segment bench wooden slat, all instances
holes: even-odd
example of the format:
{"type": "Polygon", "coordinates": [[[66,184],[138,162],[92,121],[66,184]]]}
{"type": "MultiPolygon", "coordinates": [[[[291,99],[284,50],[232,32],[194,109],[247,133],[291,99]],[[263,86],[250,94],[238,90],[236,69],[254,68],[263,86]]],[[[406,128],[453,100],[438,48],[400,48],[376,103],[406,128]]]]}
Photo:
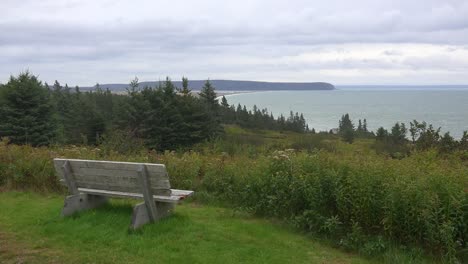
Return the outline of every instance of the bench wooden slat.
{"type": "Polygon", "coordinates": [[[194,192],[195,191],[187,190],[171,189],[171,195],[178,196],[187,196],[185,197],[191,196],[194,192]]]}
{"type": "Polygon", "coordinates": [[[165,191],[157,191],[161,189],[170,189],[170,184],[168,175],[164,164],[124,162],[90,160],[68,159],[54,159],[54,165],[57,172],[61,179],[66,178],[61,167],[68,161],[69,167],[75,183],[76,187],[81,188],[99,189],[104,188],[105,190],[127,192],[141,192],[138,182],[138,168],[142,165],[146,167],[149,183],[151,190],[160,195],[164,195],[165,191]]]}
{"type": "MultiPolygon", "coordinates": [[[[139,193],[134,193],[114,191],[110,191],[94,189],[82,188],[78,188],[78,191],[84,193],[98,195],[102,195],[111,197],[130,198],[139,199],[143,199],[143,194],[139,193]]],[[[153,195],[153,199],[156,201],[163,202],[177,203],[192,195],[195,192],[187,190],[183,190],[171,189],[172,194],[169,196],[153,195]]]]}
{"type": "MultiPolygon", "coordinates": [[[[106,190],[110,189],[114,191],[120,192],[124,192],[135,193],[140,192],[140,188],[136,186],[137,183],[130,185],[126,187],[122,187],[117,185],[113,185],[105,182],[99,183],[93,182],[95,183],[90,183],[82,181],[78,181],[77,183],[80,187],[78,188],[91,189],[101,189],[106,190]]],[[[153,194],[160,195],[170,195],[170,189],[161,187],[152,187],[151,189],[153,194]]],[[[58,181],[63,185],[67,186],[66,182],[63,178],[58,181]]]]}

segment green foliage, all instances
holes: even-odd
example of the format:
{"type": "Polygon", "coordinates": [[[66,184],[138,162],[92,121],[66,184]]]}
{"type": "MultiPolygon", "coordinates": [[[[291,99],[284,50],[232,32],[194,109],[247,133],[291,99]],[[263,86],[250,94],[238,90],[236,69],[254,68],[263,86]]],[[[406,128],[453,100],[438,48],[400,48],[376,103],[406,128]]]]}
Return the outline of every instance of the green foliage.
{"type": "Polygon", "coordinates": [[[398,123],[398,122],[392,127],[391,131],[390,138],[393,143],[393,144],[400,145],[405,143],[406,141],[406,136],[407,130],[404,123],[398,123]]]}
{"type": "Polygon", "coordinates": [[[354,125],[350,119],[349,114],[344,114],[339,122],[339,132],[343,140],[344,141],[351,144],[352,143],[353,143],[355,135],[354,126],[354,125]]]}
{"type": "Polygon", "coordinates": [[[185,95],[189,95],[191,91],[191,89],[189,89],[188,84],[189,84],[188,82],[188,78],[184,77],[182,77],[182,90],[180,90],[181,93],[185,95]]]}
{"type": "Polygon", "coordinates": [[[382,127],[378,128],[376,135],[376,140],[381,141],[385,141],[387,139],[388,135],[388,131],[382,127]]]}
{"type": "Polygon", "coordinates": [[[440,145],[439,147],[442,152],[449,152],[457,148],[457,143],[453,137],[451,136],[449,132],[446,132],[443,137],[441,137],[439,144],[440,145]]]}
{"type": "Polygon", "coordinates": [[[0,87],[0,137],[8,137],[12,143],[19,144],[29,144],[36,146],[48,145],[52,140],[54,133],[52,117],[52,110],[49,101],[48,91],[36,77],[28,72],[23,72],[18,77],[10,76],[9,82],[0,87]]]}
{"type": "Polygon", "coordinates": [[[214,88],[209,80],[207,80],[202,88],[202,89],[199,94],[203,101],[210,106],[210,107],[215,108],[218,106],[218,102],[216,93],[214,88]]]}
{"type": "Polygon", "coordinates": [[[340,142],[336,137],[318,134],[285,134],[269,131],[248,132],[236,127],[228,127],[225,139],[195,146],[196,151],[162,153],[132,150],[125,154],[120,151],[114,151],[105,137],[102,148],[77,147],[41,148],[3,144],[0,150],[0,182],[7,186],[19,188],[57,189],[58,183],[53,176],[52,158],[57,157],[166,163],[173,188],[193,189],[200,194],[199,199],[221,201],[258,215],[281,219],[311,233],[337,241],[337,245],[369,255],[387,254],[389,242],[412,247],[420,247],[445,260],[452,260],[467,248],[468,196],[466,192],[468,177],[467,164],[454,153],[441,156],[434,150],[414,153],[410,156],[400,159],[390,159],[372,152],[369,147],[372,142],[358,139],[352,145],[340,142]],[[274,151],[301,142],[303,137],[324,137],[313,150],[305,152],[296,150],[274,151]],[[245,142],[241,141],[249,132],[251,136],[245,142]],[[327,150],[329,145],[334,145],[333,149],[327,150]],[[232,153],[226,153],[226,149],[232,149],[232,153]]]}
{"type": "Polygon", "coordinates": [[[418,149],[426,150],[432,148],[437,147],[438,143],[440,139],[440,132],[441,128],[435,129],[433,128],[432,124],[427,125],[427,123],[423,121],[421,123],[415,120],[412,122],[410,122],[410,131],[413,142],[418,149]]]}
{"type": "Polygon", "coordinates": [[[222,122],[226,124],[235,124],[245,128],[254,129],[264,129],[282,131],[291,131],[301,133],[308,132],[308,128],[304,117],[302,114],[290,112],[290,116],[286,119],[282,114],[277,118],[265,108],[260,110],[255,104],[252,110],[247,110],[246,106],[242,107],[239,103],[236,108],[234,105],[230,106],[224,96],[222,97],[221,108],[222,122]]]}

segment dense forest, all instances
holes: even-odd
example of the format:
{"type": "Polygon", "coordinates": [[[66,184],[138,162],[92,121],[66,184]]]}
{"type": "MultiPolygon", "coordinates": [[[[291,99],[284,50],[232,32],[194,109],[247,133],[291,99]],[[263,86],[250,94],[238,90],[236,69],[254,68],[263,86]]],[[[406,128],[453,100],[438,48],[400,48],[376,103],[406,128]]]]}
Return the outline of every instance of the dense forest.
{"type": "Polygon", "coordinates": [[[140,140],[149,148],[159,150],[176,149],[182,147],[188,147],[199,142],[218,136],[223,133],[222,124],[237,124],[243,127],[304,132],[308,130],[304,117],[296,113],[287,118],[282,116],[276,118],[266,109],[247,110],[245,106],[230,106],[224,97],[219,104],[214,86],[207,80],[198,96],[192,94],[186,77],[182,81],[182,88],[177,88],[169,78],[154,87],[140,87],[137,78],[130,83],[125,95],[112,93],[107,89],[103,91],[98,84],[93,91],[80,92],[79,87],[71,88],[67,85],[63,86],[57,81],[52,85],[44,84],[28,71],[16,77],[11,76],[7,84],[0,86],[0,115],[4,117],[0,121],[0,137],[8,137],[11,142],[17,144],[29,144],[36,146],[55,144],[85,144],[95,145],[109,138],[140,140]]]}
{"type": "MultiPolygon", "coordinates": [[[[234,124],[244,128],[305,133],[316,133],[315,129],[309,129],[302,114],[290,112],[288,117],[281,115],[276,118],[266,109],[259,109],[256,105],[249,111],[245,105],[229,105],[224,95],[219,103],[215,88],[208,79],[198,94],[192,94],[187,77],[182,79],[181,88],[175,86],[169,77],[154,87],[146,86],[140,87],[137,77],[129,83],[126,94],[116,94],[107,89],[102,89],[98,83],[93,91],[80,92],[79,87],[71,88],[67,85],[62,86],[57,80],[51,87],[48,83],[43,84],[37,77],[26,71],[16,76],[11,76],[8,82],[0,87],[0,133],[0,137],[7,137],[11,143],[38,146],[54,144],[63,145],[71,144],[98,145],[104,141],[110,141],[116,144],[132,144],[138,142],[150,149],[161,151],[188,148],[195,144],[221,136],[224,132],[222,125],[234,124]]],[[[457,142],[448,132],[442,135],[439,129],[425,122],[411,121],[409,130],[404,123],[396,123],[389,131],[382,127],[375,132],[367,130],[367,120],[358,120],[358,126],[354,124],[349,115],[345,114],[338,123],[338,129],[327,133],[338,133],[345,142],[352,144],[355,138],[375,138],[374,148],[379,152],[389,153],[394,157],[408,156],[413,149],[425,150],[436,147],[442,152],[449,152],[459,149],[466,150],[468,146],[468,134],[465,130],[462,138],[457,142]],[[410,139],[406,138],[409,132],[410,139]]]]}

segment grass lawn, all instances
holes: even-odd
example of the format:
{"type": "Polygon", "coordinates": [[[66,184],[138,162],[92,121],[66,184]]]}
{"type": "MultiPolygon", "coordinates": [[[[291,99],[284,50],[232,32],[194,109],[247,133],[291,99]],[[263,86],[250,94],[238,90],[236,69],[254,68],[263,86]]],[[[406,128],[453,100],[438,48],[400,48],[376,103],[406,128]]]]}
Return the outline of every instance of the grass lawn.
{"type": "Polygon", "coordinates": [[[150,224],[134,232],[128,230],[134,201],[120,200],[112,200],[110,205],[80,214],[75,217],[61,218],[59,214],[63,203],[63,197],[55,195],[46,196],[34,193],[14,192],[0,192],[0,263],[187,263],[363,263],[369,263],[369,260],[328,247],[270,222],[233,212],[229,209],[199,205],[195,203],[187,203],[177,206],[174,215],[155,224],[150,224]]]}

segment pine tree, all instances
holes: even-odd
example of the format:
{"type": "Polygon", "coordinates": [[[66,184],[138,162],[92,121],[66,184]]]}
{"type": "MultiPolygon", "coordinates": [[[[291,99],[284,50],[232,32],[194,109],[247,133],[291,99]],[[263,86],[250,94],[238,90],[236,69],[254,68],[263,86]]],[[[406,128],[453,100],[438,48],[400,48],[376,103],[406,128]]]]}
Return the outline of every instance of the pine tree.
{"type": "Polygon", "coordinates": [[[352,143],[354,140],[355,133],[354,128],[354,126],[351,120],[350,119],[349,114],[344,114],[339,122],[339,132],[343,140],[344,141],[348,143],[352,143]]]}
{"type": "Polygon", "coordinates": [[[189,95],[191,91],[188,87],[189,81],[188,83],[188,78],[184,77],[182,77],[182,87],[183,87],[181,91],[180,92],[185,95],[189,95]]]}
{"type": "Polygon", "coordinates": [[[201,100],[206,107],[206,111],[209,117],[206,125],[207,129],[206,132],[209,137],[216,136],[222,132],[221,121],[221,116],[220,116],[218,100],[216,95],[215,88],[208,79],[199,93],[201,100]]]}
{"type": "Polygon", "coordinates": [[[19,144],[30,144],[34,146],[48,145],[54,136],[54,127],[52,119],[52,108],[49,100],[48,91],[36,77],[28,72],[23,72],[17,77],[10,76],[9,82],[2,86],[0,93],[0,117],[0,137],[8,137],[12,143],[19,144]]]}
{"type": "Polygon", "coordinates": [[[222,96],[221,105],[222,106],[226,108],[230,107],[229,106],[229,105],[226,98],[224,97],[226,96],[222,96]]]}
{"type": "Polygon", "coordinates": [[[463,151],[468,151],[468,131],[464,131],[463,134],[463,135],[459,142],[459,149],[463,151]]]}
{"type": "Polygon", "coordinates": [[[211,107],[213,107],[214,110],[218,104],[218,100],[215,98],[217,97],[216,95],[215,88],[214,88],[209,80],[207,80],[204,85],[202,89],[199,94],[202,100],[206,103],[211,107]]]}
{"type": "Polygon", "coordinates": [[[383,127],[379,127],[381,128],[378,128],[376,135],[376,140],[381,141],[385,141],[388,135],[387,129],[386,131],[383,127]]]}
{"type": "Polygon", "coordinates": [[[139,81],[138,77],[135,76],[135,77],[130,83],[128,88],[127,89],[128,94],[131,95],[139,91],[138,89],[139,85],[139,81]]]}
{"type": "Polygon", "coordinates": [[[407,130],[404,124],[405,123],[398,123],[398,122],[392,127],[390,136],[394,144],[401,145],[406,141],[406,136],[407,130]]]}
{"type": "Polygon", "coordinates": [[[457,143],[454,139],[450,134],[449,132],[446,132],[442,138],[440,140],[440,147],[439,147],[442,152],[446,152],[447,153],[455,150],[457,145],[457,143]]]}
{"type": "Polygon", "coordinates": [[[358,132],[362,132],[363,130],[363,128],[362,123],[360,118],[358,121],[358,126],[357,130],[358,132]]]}

